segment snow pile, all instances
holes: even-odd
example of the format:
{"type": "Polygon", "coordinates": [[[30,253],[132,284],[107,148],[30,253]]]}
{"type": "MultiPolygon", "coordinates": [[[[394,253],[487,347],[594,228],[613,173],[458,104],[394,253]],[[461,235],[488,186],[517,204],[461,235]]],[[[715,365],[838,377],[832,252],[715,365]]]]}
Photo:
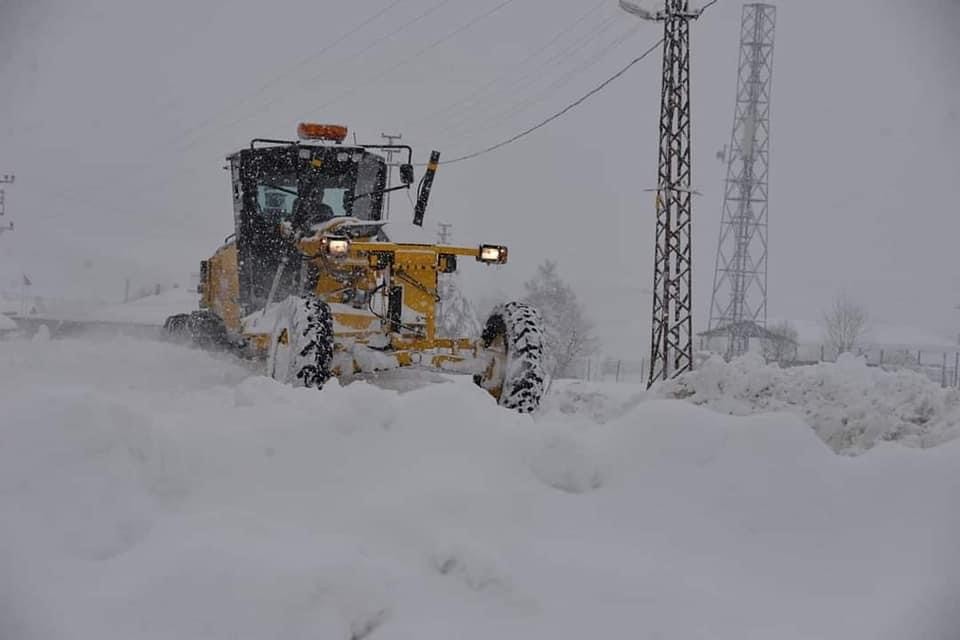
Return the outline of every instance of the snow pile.
{"type": "Polygon", "coordinates": [[[182,639],[423,638],[558,640],[600,637],[838,639],[950,638],[960,623],[955,604],[960,591],[960,442],[928,450],[885,446],[858,458],[837,457],[794,415],[730,417],[677,401],[655,400],[619,406],[603,425],[574,413],[527,417],[505,411],[464,376],[398,394],[363,382],[316,391],[281,386],[230,360],[175,346],[122,339],[98,342],[67,340],[0,342],[0,638],[182,639]]]}
{"type": "Polygon", "coordinates": [[[951,388],[944,389],[921,374],[910,370],[887,371],[867,366],[862,358],[843,354],[838,362],[780,369],[777,365],[766,365],[760,357],[750,354],[727,363],[720,357],[712,357],[697,370],[660,385],[654,390],[659,397],[678,398],[728,414],[747,415],[772,411],[786,411],[802,417],[831,448],[840,453],[857,454],[869,449],[881,441],[893,441],[912,447],[931,447],[960,437],[960,392],[951,388]]]}
{"type": "MultiPolygon", "coordinates": [[[[43,304],[36,304],[29,302],[25,305],[26,316],[39,320],[48,320],[53,322],[139,325],[153,327],[161,327],[169,316],[181,313],[188,313],[198,308],[199,297],[196,291],[180,287],[175,287],[161,293],[147,296],[125,303],[105,303],[92,300],[76,301],[49,299],[43,299],[43,304]]],[[[17,302],[17,308],[10,312],[19,315],[20,306],[17,302]]]]}
{"type": "Polygon", "coordinates": [[[555,379],[550,383],[549,390],[543,401],[542,412],[554,420],[581,420],[586,417],[599,424],[604,424],[614,419],[621,417],[641,402],[650,397],[642,385],[629,383],[596,382],[568,379],[555,379]]]}

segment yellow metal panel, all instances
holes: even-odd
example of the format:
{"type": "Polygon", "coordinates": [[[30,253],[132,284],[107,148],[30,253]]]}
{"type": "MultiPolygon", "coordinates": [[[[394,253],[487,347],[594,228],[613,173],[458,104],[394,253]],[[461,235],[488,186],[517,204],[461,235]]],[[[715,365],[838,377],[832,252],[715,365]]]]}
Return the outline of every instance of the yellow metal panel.
{"type": "Polygon", "coordinates": [[[207,275],[207,281],[203,285],[203,304],[222,318],[229,329],[236,331],[240,330],[239,279],[236,242],[232,242],[223,246],[208,260],[207,275]]]}
{"type": "MultiPolygon", "coordinates": [[[[379,323],[379,319],[368,314],[335,312],[333,314],[336,324],[345,327],[354,332],[368,332],[376,328],[375,325],[379,323]]],[[[338,334],[343,332],[342,329],[337,331],[338,334]]]]}

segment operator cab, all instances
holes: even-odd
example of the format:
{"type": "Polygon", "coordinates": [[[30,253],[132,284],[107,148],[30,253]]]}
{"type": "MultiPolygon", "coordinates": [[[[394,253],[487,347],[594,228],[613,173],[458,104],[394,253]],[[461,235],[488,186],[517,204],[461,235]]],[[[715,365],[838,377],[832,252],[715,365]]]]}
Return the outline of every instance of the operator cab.
{"type": "MultiPolygon", "coordinates": [[[[385,158],[367,149],[383,147],[343,146],[346,128],[329,125],[302,125],[298,131],[301,137],[321,144],[305,144],[299,141],[252,140],[250,147],[228,156],[230,164],[238,257],[240,306],[245,313],[265,306],[280,263],[287,259],[272,301],[280,300],[301,289],[301,257],[293,242],[281,234],[281,223],[288,223],[293,232],[308,237],[316,226],[337,217],[349,217],[374,223],[381,221],[387,170],[385,158]]],[[[370,227],[382,235],[379,223],[370,227]]]]}

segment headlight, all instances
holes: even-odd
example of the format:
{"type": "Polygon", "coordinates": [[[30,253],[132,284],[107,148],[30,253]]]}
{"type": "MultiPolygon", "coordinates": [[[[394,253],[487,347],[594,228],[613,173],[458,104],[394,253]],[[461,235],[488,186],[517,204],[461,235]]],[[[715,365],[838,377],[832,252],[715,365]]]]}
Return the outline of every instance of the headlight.
{"type": "Polygon", "coordinates": [[[491,245],[481,245],[479,250],[478,259],[480,261],[489,264],[502,264],[507,262],[507,248],[503,246],[491,245]]]}
{"type": "Polygon", "coordinates": [[[350,239],[343,237],[325,237],[323,240],[323,246],[326,253],[330,256],[336,258],[346,257],[349,252],[350,246],[350,239]]]}

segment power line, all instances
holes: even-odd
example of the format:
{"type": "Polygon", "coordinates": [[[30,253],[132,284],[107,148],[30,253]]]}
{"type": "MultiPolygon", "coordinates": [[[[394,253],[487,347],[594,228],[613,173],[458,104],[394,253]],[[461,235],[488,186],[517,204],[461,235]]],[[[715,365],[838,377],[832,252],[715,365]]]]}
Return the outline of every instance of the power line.
{"type": "MultiPolygon", "coordinates": [[[[390,32],[382,36],[362,49],[359,53],[352,57],[352,59],[364,58],[370,51],[376,48],[381,44],[391,39],[395,36],[423,20],[448,4],[451,0],[443,0],[430,7],[390,32]]],[[[308,83],[324,79],[323,73],[313,75],[308,79],[308,83]]]]}
{"type": "MultiPolygon", "coordinates": [[[[309,55],[266,82],[252,93],[241,99],[238,103],[224,109],[184,132],[177,140],[182,140],[189,137],[194,133],[205,128],[216,121],[220,116],[244,105],[281,81],[292,76],[294,72],[309,63],[319,58],[382,16],[389,11],[403,0],[392,0],[391,2],[359,23],[348,31],[316,53],[309,55]]],[[[444,0],[440,4],[444,4],[450,0],[444,0]]]]}
{"type": "Polygon", "coordinates": [[[517,104],[488,118],[466,133],[481,131],[486,125],[502,122],[536,104],[557,90],[565,86],[572,80],[601,61],[611,52],[636,33],[640,29],[640,25],[635,25],[622,34],[582,64],[568,71],[541,91],[523,100],[517,104]]]}
{"type": "MultiPolygon", "coordinates": [[[[631,68],[654,52],[663,42],[661,38],[644,52],[599,85],[563,109],[537,124],[517,134],[510,138],[492,146],[449,160],[442,161],[441,164],[448,165],[472,159],[506,146],[528,135],[561,117],[607,87],[622,76],[631,68]]],[[[422,164],[418,166],[426,166],[422,164]]]]}
{"type": "MultiPolygon", "coordinates": [[[[628,70],[651,54],[664,43],[664,37],[660,39],[612,76],[571,104],[537,124],[499,143],[472,153],[457,157],[451,160],[442,161],[441,164],[452,164],[472,159],[502,148],[517,141],[561,117],[607,87],[609,85],[624,75],[628,70]]],[[[698,18],[718,0],[711,0],[695,14],[698,18]]],[[[425,166],[423,163],[417,166],[425,166]]]]}
{"type": "MultiPolygon", "coordinates": [[[[607,18],[596,25],[589,31],[583,34],[533,68],[507,84],[503,89],[504,94],[511,95],[516,91],[520,91],[526,88],[530,84],[536,84],[546,72],[541,73],[541,69],[547,68],[572,56],[583,49],[591,42],[601,37],[618,23],[623,21],[614,15],[607,18]]],[[[452,123],[441,129],[440,134],[455,131],[467,121],[476,116],[469,116],[471,110],[476,111],[478,107],[481,114],[490,110],[485,107],[492,105],[495,110],[499,105],[499,101],[492,103],[488,100],[471,106],[456,115],[452,123]]],[[[495,101],[497,96],[491,96],[495,101]]]]}
{"type": "Polygon", "coordinates": [[[387,76],[394,71],[418,58],[433,49],[445,43],[454,37],[464,32],[502,9],[516,0],[501,0],[495,7],[476,17],[433,42],[420,49],[411,56],[406,57],[379,74],[369,79],[365,83],[349,88],[338,96],[324,103],[313,108],[301,117],[307,117],[315,112],[328,107],[355,93],[362,88],[387,76]]]}
{"type": "MultiPolygon", "coordinates": [[[[412,18],[365,46],[354,58],[361,57],[381,44],[426,18],[451,2],[451,0],[440,0],[412,18]]],[[[288,98],[287,94],[283,93],[272,97],[252,112],[241,116],[223,124],[217,128],[228,128],[246,121],[277,103],[288,98]]],[[[350,32],[322,50],[310,59],[316,58],[325,53],[367,24],[373,21],[374,16],[355,28],[350,32]]],[[[395,0],[376,15],[377,18],[402,0],[395,0]]],[[[188,149],[201,140],[203,135],[188,142],[184,149],[188,149]]],[[[307,83],[318,80],[319,76],[315,75],[308,79],[307,83]]],[[[274,83],[275,78],[268,83],[269,85],[274,83]]]]}
{"type": "Polygon", "coordinates": [[[601,0],[585,13],[578,17],[576,21],[553,36],[550,40],[520,61],[511,65],[510,72],[499,75],[483,85],[476,88],[465,96],[441,109],[432,112],[423,117],[413,121],[407,124],[415,124],[427,121],[433,121],[436,117],[444,115],[462,105],[467,105],[468,111],[477,104],[470,101],[485,94],[488,89],[492,88],[518,68],[522,67],[545,51],[554,44],[577,27],[606,4],[609,0],[601,0]]]}
{"type": "MultiPolygon", "coordinates": [[[[629,63],[618,72],[586,94],[560,111],[541,122],[500,143],[463,156],[440,162],[444,164],[452,164],[474,158],[504,147],[524,137],[564,115],[584,102],[616,80],[637,63],[644,59],[663,42],[662,38],[650,48],[629,63]]],[[[473,19],[469,22],[419,51],[411,57],[402,61],[386,72],[387,73],[430,50],[469,28],[515,0],[505,0],[487,12],[473,19]]],[[[163,185],[184,172],[183,167],[170,175],[147,183],[143,188],[148,189],[163,185]]],[[[445,4],[451,0],[442,0],[435,8],[445,4]]],[[[65,198],[69,197],[65,194],[58,194],[65,198]]],[[[336,100],[341,99],[346,96],[340,96],[336,100]]],[[[198,141],[195,139],[189,146],[198,141]]],[[[422,164],[417,166],[426,166],[422,164]]]]}
{"type": "MultiPolygon", "coordinates": [[[[199,134],[175,149],[179,151],[186,151],[207,137],[210,132],[203,132],[204,129],[218,130],[230,127],[245,121],[284,98],[285,94],[273,98],[253,112],[225,123],[217,123],[216,118],[245,104],[282,80],[290,76],[293,71],[328,52],[386,13],[403,0],[392,0],[391,2],[359,23],[344,34],[315,54],[303,59],[282,73],[272,78],[262,85],[253,93],[241,98],[239,104],[223,109],[177,137],[174,143],[183,141],[195,133],[199,134]]],[[[452,0],[441,0],[420,14],[368,45],[361,54],[377,46],[382,42],[448,4],[452,0]]],[[[181,168],[162,178],[148,181],[142,188],[152,188],[163,184],[185,172],[181,168]]],[[[148,165],[133,175],[139,175],[152,169],[148,165]]],[[[66,197],[65,193],[59,196],[66,197]]]]}
{"type": "MultiPolygon", "coordinates": [[[[388,74],[400,66],[416,58],[469,28],[485,18],[491,15],[514,0],[505,0],[489,11],[473,19],[437,41],[420,50],[412,56],[402,61],[377,78],[371,79],[368,83],[388,74]]],[[[375,47],[380,43],[430,15],[452,0],[440,0],[390,33],[364,48],[360,55],[375,47]]],[[[145,183],[140,189],[151,189],[168,183],[176,177],[186,172],[181,167],[163,176],[145,183]]],[[[239,117],[215,128],[218,129],[231,127],[252,117],[286,96],[280,95],[269,101],[252,113],[239,117]]],[[[204,139],[210,132],[206,132],[199,135],[180,147],[179,151],[186,151],[204,139]]],[[[355,87],[348,90],[339,96],[330,103],[340,100],[355,92],[360,87],[355,87]]]]}

